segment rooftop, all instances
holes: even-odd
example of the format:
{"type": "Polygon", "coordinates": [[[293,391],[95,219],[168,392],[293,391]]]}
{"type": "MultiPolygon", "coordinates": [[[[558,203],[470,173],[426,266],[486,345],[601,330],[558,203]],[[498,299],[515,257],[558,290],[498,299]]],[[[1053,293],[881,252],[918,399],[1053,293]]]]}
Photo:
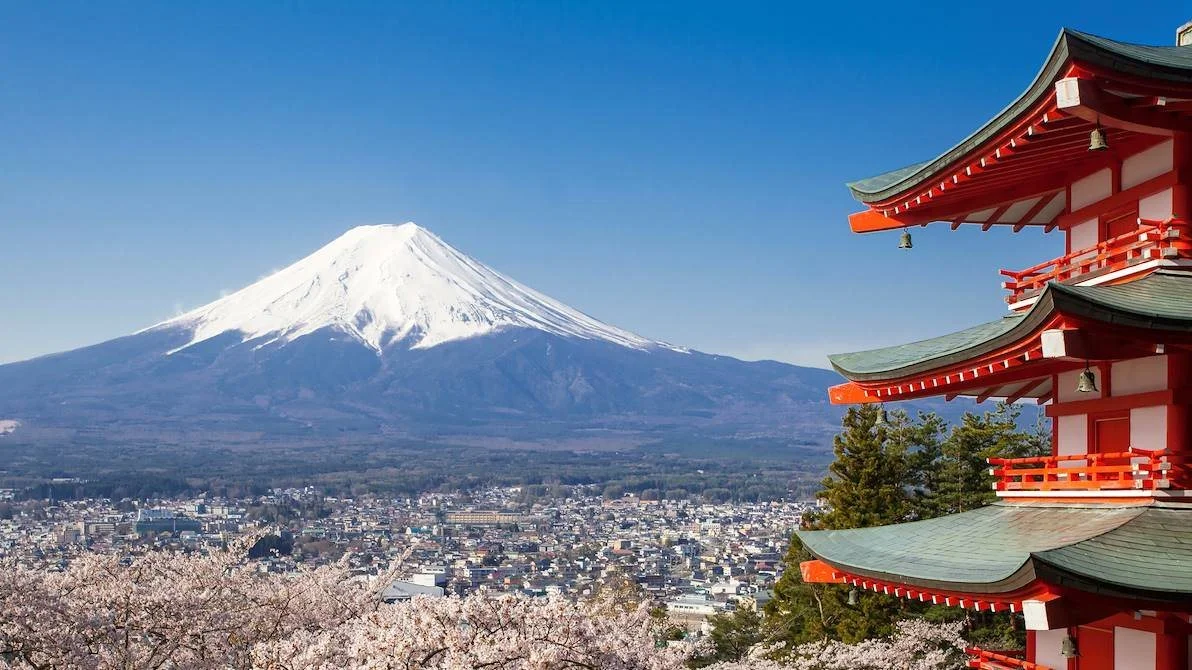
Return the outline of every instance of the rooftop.
{"type": "Polygon", "coordinates": [[[1116,71],[1184,84],[1192,84],[1192,48],[1176,46],[1155,46],[1126,43],[1065,28],[1061,30],[1042,68],[1025,91],[984,125],[963,140],[934,159],[917,163],[875,176],[851,182],[847,185],[855,198],[864,203],[879,202],[904,192],[929,179],[994,136],[1051,92],[1054,83],[1064,75],[1063,67],[1072,60],[1110,66],[1116,71]]]}
{"type": "Polygon", "coordinates": [[[1082,286],[1049,283],[1029,310],[953,333],[912,343],[857,352],[836,354],[829,357],[834,368],[848,379],[856,381],[883,381],[931,371],[953,365],[993,352],[1031,336],[1054,314],[1062,313],[1115,325],[1174,331],[1192,331],[1192,274],[1175,270],[1159,270],[1138,280],[1123,284],[1082,286]]]}
{"type": "Polygon", "coordinates": [[[849,573],[922,588],[985,594],[1010,593],[1024,588],[1043,575],[1050,582],[1117,595],[1156,600],[1186,599],[1192,595],[1192,506],[1160,503],[1127,505],[1021,504],[1001,502],[970,511],[917,522],[850,530],[797,531],[807,550],[828,564],[849,573]]]}

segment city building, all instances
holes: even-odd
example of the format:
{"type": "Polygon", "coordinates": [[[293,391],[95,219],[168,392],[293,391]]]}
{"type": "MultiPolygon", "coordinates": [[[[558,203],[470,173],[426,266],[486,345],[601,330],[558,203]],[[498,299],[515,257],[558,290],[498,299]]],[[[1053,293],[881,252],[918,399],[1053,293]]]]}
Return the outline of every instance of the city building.
{"type": "Polygon", "coordinates": [[[201,523],[195,519],[180,515],[170,509],[144,509],[139,512],[134,526],[135,532],[139,535],[155,535],[161,533],[177,534],[185,531],[197,532],[202,529],[201,523]]]}
{"type": "Polygon", "coordinates": [[[1053,420],[1052,451],[1047,457],[991,461],[998,501],[989,506],[936,519],[866,529],[798,532],[816,559],[800,565],[805,580],[843,584],[920,601],[978,610],[1021,612],[1028,630],[1025,660],[974,648],[969,667],[1043,670],[1188,669],[1192,607],[1192,500],[1187,462],[1192,436],[1192,217],[1192,48],[1186,25],[1174,46],[1137,46],[1064,29],[1031,86],[993,119],[935,159],[849,185],[865,210],[848,218],[854,232],[902,231],[901,247],[910,248],[910,229],[925,224],[1053,232],[1065,253],[1024,270],[1002,270],[1009,312],[993,321],[926,341],[830,357],[833,365],[848,381],[829,391],[836,404],[877,403],[935,396],[1036,400],[1053,420]]]}
{"type": "Polygon", "coordinates": [[[725,610],[725,603],[717,601],[704,594],[690,593],[681,595],[664,603],[669,621],[689,631],[697,632],[708,632],[708,618],[725,610]]]}
{"type": "Polygon", "coordinates": [[[512,525],[526,522],[526,518],[519,514],[494,511],[459,511],[446,513],[446,523],[460,525],[512,525]]]}
{"type": "Polygon", "coordinates": [[[381,602],[390,603],[409,601],[416,596],[445,597],[445,589],[441,586],[435,585],[434,580],[414,579],[409,581],[398,580],[393,582],[381,592],[381,602]]]}

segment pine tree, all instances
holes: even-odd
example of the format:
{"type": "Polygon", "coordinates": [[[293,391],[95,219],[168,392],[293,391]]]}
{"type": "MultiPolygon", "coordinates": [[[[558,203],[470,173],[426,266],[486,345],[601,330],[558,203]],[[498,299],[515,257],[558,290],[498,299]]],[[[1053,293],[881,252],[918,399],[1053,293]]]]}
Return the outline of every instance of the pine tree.
{"type": "MultiPolygon", "coordinates": [[[[873,526],[926,518],[967,510],[989,503],[994,499],[986,457],[1018,457],[1048,453],[1050,437],[1040,424],[1033,432],[1018,429],[1021,407],[1002,403],[983,415],[968,414],[944,436],[944,422],[936,415],[919,413],[914,419],[898,409],[887,413],[873,404],[849,409],[842,421],[842,431],[834,441],[835,460],[819,494],[830,509],[817,517],[805,519],[806,526],[822,530],[873,526]]],[[[814,558],[795,537],[783,561],[787,568],[776,584],[763,626],[767,642],[779,650],[812,640],[833,639],[852,642],[892,632],[895,619],[908,616],[967,617],[970,633],[1001,639],[1013,627],[1007,615],[972,615],[930,608],[867,592],[859,592],[856,606],[847,605],[849,589],[838,585],[808,584],[801,581],[798,563],[814,558]]]]}
{"type": "MultiPolygon", "coordinates": [[[[941,423],[935,415],[921,415],[916,422],[903,411],[888,412],[875,404],[850,408],[842,420],[842,432],[834,440],[835,459],[818,495],[828,504],[828,512],[805,521],[807,526],[819,529],[843,529],[895,523],[911,518],[915,511],[915,476],[910,467],[918,459],[931,458],[937,446],[941,423]]],[[[776,584],[772,600],[766,605],[766,641],[782,650],[807,641],[829,638],[852,642],[893,632],[893,622],[904,613],[907,604],[895,598],[859,592],[856,605],[848,605],[849,589],[841,586],[803,583],[798,568],[800,562],[814,558],[795,536],[783,561],[787,568],[776,584]]]]}
{"type": "Polygon", "coordinates": [[[690,665],[697,668],[720,662],[735,662],[744,658],[750,649],[763,640],[760,628],[761,619],[755,610],[740,608],[731,613],[721,613],[710,617],[708,621],[711,626],[709,637],[712,647],[712,652],[692,659],[690,665]]]}
{"type": "Polygon", "coordinates": [[[905,483],[908,488],[910,511],[909,517],[916,520],[933,516],[924,506],[938,488],[938,468],[934,466],[939,462],[942,454],[942,438],[945,428],[944,420],[934,413],[919,413],[915,422],[902,412],[891,412],[892,419],[889,440],[906,453],[906,467],[908,479],[905,483]]]}
{"type": "Polygon", "coordinates": [[[842,420],[843,432],[834,438],[835,459],[829,469],[829,476],[822,481],[819,497],[827,503],[829,511],[813,521],[815,528],[835,529],[854,528],[889,524],[904,520],[911,509],[911,499],[907,487],[909,482],[908,459],[910,432],[907,427],[909,421],[903,412],[893,413],[893,421],[889,420],[884,409],[874,404],[850,408],[842,420]]]}
{"type": "Polygon", "coordinates": [[[1035,431],[1019,430],[1020,406],[998,403],[995,409],[980,415],[966,413],[959,425],[953,427],[941,446],[939,459],[934,463],[924,465],[923,477],[935,480],[931,492],[922,506],[923,516],[935,516],[971,510],[996,500],[986,459],[992,457],[1015,458],[1049,453],[1049,440],[1040,425],[1035,431]]]}

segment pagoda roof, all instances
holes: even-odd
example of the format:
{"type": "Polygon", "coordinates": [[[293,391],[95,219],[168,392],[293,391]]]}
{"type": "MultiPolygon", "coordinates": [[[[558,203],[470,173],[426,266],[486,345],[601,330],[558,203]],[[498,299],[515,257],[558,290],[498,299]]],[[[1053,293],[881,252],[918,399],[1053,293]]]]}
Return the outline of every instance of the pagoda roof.
{"type": "Polygon", "coordinates": [[[993,595],[1020,591],[1038,580],[1105,594],[1153,600],[1186,600],[1192,596],[1192,506],[1157,502],[1145,505],[997,503],[979,509],[926,520],[869,528],[845,530],[797,531],[801,541],[816,558],[843,572],[895,584],[954,592],[993,595]]]}
{"type": "Polygon", "coordinates": [[[866,204],[881,202],[900,195],[935,178],[955,163],[1007,129],[1014,122],[1052,92],[1055,82],[1064,76],[1067,65],[1074,60],[1109,69],[1121,74],[1139,76],[1153,80],[1192,85],[1192,48],[1176,46],[1148,46],[1117,41],[1065,28],[1060,33],[1047,59],[1033,81],[1023,93],[984,125],[960,142],[933,159],[849,183],[848,187],[856,199],[866,204]]]}
{"type": "Polygon", "coordinates": [[[1115,285],[1074,286],[1057,283],[1049,283],[1029,310],[942,336],[911,343],[858,352],[830,355],[829,359],[836,370],[852,381],[882,381],[901,378],[951,366],[1000,350],[1030,337],[1059,313],[1120,326],[1173,331],[1192,331],[1192,273],[1161,269],[1133,282],[1115,285]]]}
{"type": "MultiPolygon", "coordinates": [[[[853,196],[868,207],[848,217],[853,232],[867,233],[949,221],[953,229],[965,224],[979,224],[984,231],[996,225],[1009,226],[1016,232],[1033,225],[1047,232],[1084,220],[1090,205],[1069,202],[1068,186],[1122,160],[1158,146],[1192,130],[1192,47],[1135,45],[1065,29],[1059,35],[1044,64],[1025,91],[980,128],[936,158],[848,184],[853,196]],[[1109,151],[1089,151],[1091,132],[1098,128],[1109,151]]],[[[1178,168],[1123,189],[1121,199],[1135,201],[1168,188],[1181,179],[1178,168]]]]}
{"type": "Polygon", "coordinates": [[[830,355],[829,359],[834,368],[849,379],[860,380],[873,380],[893,378],[901,374],[917,372],[919,368],[928,369],[964,359],[967,353],[976,354],[978,349],[1002,339],[1023,323],[1026,313],[1009,315],[997,320],[981,324],[956,332],[910,343],[857,352],[830,355]]]}

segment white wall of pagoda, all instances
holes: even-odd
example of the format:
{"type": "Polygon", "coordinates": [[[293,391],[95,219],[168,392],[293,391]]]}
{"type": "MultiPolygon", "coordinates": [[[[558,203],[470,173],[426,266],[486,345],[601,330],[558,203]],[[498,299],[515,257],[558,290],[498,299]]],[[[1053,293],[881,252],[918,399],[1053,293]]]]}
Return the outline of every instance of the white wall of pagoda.
{"type": "Polygon", "coordinates": [[[1120,186],[1123,191],[1151,179],[1165,174],[1173,169],[1174,142],[1169,140],[1126,158],[1122,161],[1120,186]]]}
{"type": "MultiPolygon", "coordinates": [[[[1056,421],[1057,433],[1057,455],[1069,455],[1087,453],[1089,440],[1088,431],[1088,418],[1086,414],[1078,414],[1057,417],[1056,421]]],[[[1082,467],[1088,464],[1084,461],[1064,461],[1060,467],[1082,467]]]]}
{"type": "Polygon", "coordinates": [[[1034,632],[1035,649],[1034,662],[1047,667],[1064,670],[1068,667],[1068,659],[1063,656],[1061,652],[1064,638],[1069,634],[1065,627],[1051,630],[1040,630],[1034,632]]]}
{"type": "Polygon", "coordinates": [[[1117,626],[1113,630],[1114,670],[1152,670],[1156,669],[1157,645],[1157,638],[1156,633],[1117,626]]]}
{"type": "MultiPolygon", "coordinates": [[[[1169,358],[1166,354],[1114,362],[1108,369],[1108,377],[1101,377],[1101,386],[1096,393],[1081,393],[1076,390],[1080,370],[1057,374],[1057,405],[1109,397],[1124,397],[1165,390],[1171,386],[1169,358]],[[1109,395],[1104,394],[1108,387],[1109,395]]],[[[1129,408],[1130,446],[1137,448],[1155,450],[1169,447],[1168,425],[1170,406],[1165,404],[1129,408]]],[[[1087,454],[1092,446],[1089,413],[1065,414],[1056,418],[1056,455],[1087,454]]],[[[1082,460],[1063,463],[1067,467],[1082,467],[1088,464],[1082,460]]]]}
{"type": "Polygon", "coordinates": [[[1155,450],[1166,448],[1168,439],[1167,426],[1168,406],[1152,406],[1132,409],[1130,415],[1130,434],[1131,446],[1138,449],[1155,450]]]}
{"type": "MultiPolygon", "coordinates": [[[[1120,189],[1127,189],[1174,170],[1174,140],[1169,140],[1147,150],[1138,153],[1123,160],[1121,170],[1120,189]]],[[[1173,190],[1169,188],[1138,200],[1138,218],[1149,220],[1165,220],[1171,217],[1173,212],[1173,190]]]]}
{"type": "MultiPolygon", "coordinates": [[[[1072,667],[1071,661],[1075,661],[1075,668],[1126,670],[1155,670],[1160,664],[1160,634],[1146,628],[1153,626],[1153,621],[1122,622],[1119,626],[1113,624],[1121,621],[1123,617],[1117,616],[1103,621],[1071,628],[1063,627],[1047,630],[1033,631],[1028,640],[1032,642],[1030,658],[1036,663],[1054,670],[1066,670],[1072,667]],[[1074,659],[1066,658],[1063,654],[1064,640],[1070,636],[1075,639],[1078,656],[1074,659]]],[[[1188,644],[1192,650],[1192,639],[1177,632],[1178,644],[1188,644]]]]}
{"type": "Polygon", "coordinates": [[[1133,359],[1115,362],[1111,367],[1111,375],[1112,383],[1111,396],[1124,396],[1147,392],[1165,390],[1168,386],[1168,357],[1164,355],[1158,355],[1149,357],[1133,359]]]}
{"type": "MultiPolygon", "coordinates": [[[[1069,212],[1092,206],[1120,192],[1171,172],[1175,162],[1175,142],[1170,140],[1125,158],[1118,166],[1105,168],[1072,183],[1069,189],[1069,212]]],[[[1164,355],[1116,362],[1107,371],[1111,397],[1119,397],[1164,390],[1170,386],[1168,360],[1164,355]]],[[[1144,449],[1161,449],[1169,445],[1170,405],[1132,407],[1129,411],[1131,446],[1144,449]]],[[[1088,414],[1072,414],[1056,417],[1055,436],[1055,452],[1059,455],[1087,453],[1094,446],[1090,426],[1092,422],[1088,414]]],[[[1108,236],[1105,214],[1070,223],[1067,233],[1067,245],[1070,252],[1095,246],[1108,236]]],[[[1149,220],[1167,220],[1173,214],[1173,191],[1169,188],[1137,200],[1137,217],[1149,220]]],[[[1056,405],[1105,397],[1101,391],[1093,395],[1075,391],[1080,370],[1059,374],[1055,381],[1057,392],[1056,405]]],[[[1083,467],[1085,461],[1068,462],[1068,467],[1083,467]]],[[[1117,203],[1114,208],[1130,206],[1117,203]]]]}
{"type": "MultiPolygon", "coordinates": [[[[1118,397],[1163,390],[1169,387],[1169,361],[1166,355],[1115,362],[1111,367],[1111,396],[1118,397]]],[[[1166,405],[1134,408],[1130,410],[1130,438],[1132,447],[1152,450],[1166,448],[1168,439],[1167,426],[1168,409],[1166,405]]]]}
{"type": "Polygon", "coordinates": [[[1147,197],[1139,200],[1139,218],[1156,221],[1166,220],[1172,216],[1173,208],[1172,189],[1169,188],[1147,197]]]}
{"type": "MultiPolygon", "coordinates": [[[[1056,417],[1056,455],[1067,455],[1089,453],[1088,414],[1073,414],[1056,417]]],[[[1080,371],[1070,371],[1057,375],[1056,387],[1057,391],[1056,403],[1059,404],[1086,399],[1090,397],[1101,397],[1102,391],[1098,390],[1095,395],[1076,392],[1076,388],[1080,371]]],[[[1062,463],[1060,467],[1083,467],[1088,465],[1087,461],[1067,461],[1062,463]]]]}
{"type": "MultiPolygon", "coordinates": [[[[1172,171],[1174,163],[1174,141],[1169,140],[1125,158],[1122,162],[1116,176],[1113,168],[1105,168],[1072,183],[1069,190],[1069,211],[1075,211],[1093,205],[1119,192],[1143,183],[1172,171]]],[[[1099,216],[1092,216],[1081,221],[1073,222],[1068,228],[1067,237],[1068,251],[1074,251],[1091,247],[1104,239],[1105,235],[1099,216]]],[[[1172,190],[1168,188],[1140,199],[1137,203],[1139,218],[1150,220],[1166,220],[1172,216],[1173,208],[1172,190]]]]}
{"type": "Polygon", "coordinates": [[[1077,391],[1078,382],[1081,370],[1071,370],[1071,371],[1060,373],[1057,377],[1057,395],[1056,400],[1057,404],[1076,401],[1081,401],[1103,397],[1104,390],[1103,385],[1095,392],[1084,393],[1077,391]]]}
{"type": "MultiPolygon", "coordinates": [[[[1074,211],[1093,204],[1113,195],[1113,174],[1108,167],[1072,183],[1070,187],[1070,210],[1074,211]]],[[[1072,251],[1094,246],[1098,241],[1098,217],[1094,217],[1071,225],[1068,231],[1068,247],[1072,251]]]]}

